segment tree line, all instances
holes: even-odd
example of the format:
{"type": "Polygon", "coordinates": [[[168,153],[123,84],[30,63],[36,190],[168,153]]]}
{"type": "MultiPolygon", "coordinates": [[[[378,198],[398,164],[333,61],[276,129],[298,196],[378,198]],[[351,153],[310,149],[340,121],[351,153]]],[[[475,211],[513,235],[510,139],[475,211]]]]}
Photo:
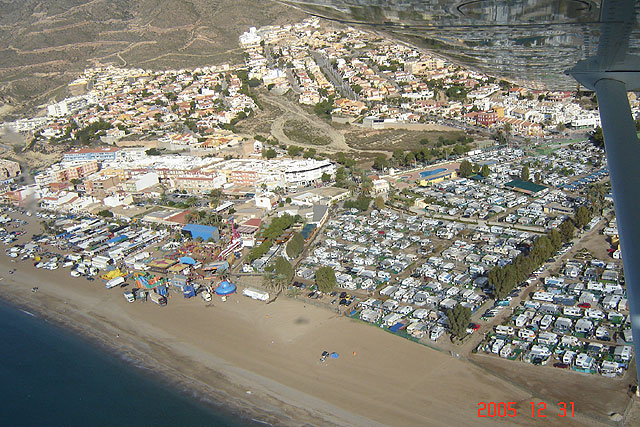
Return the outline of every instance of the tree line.
{"type": "Polygon", "coordinates": [[[573,218],[568,218],[560,224],[560,226],[537,238],[533,243],[526,254],[524,252],[518,255],[511,263],[501,267],[497,266],[490,270],[488,274],[489,284],[493,287],[495,299],[503,299],[520,283],[524,281],[550,257],[554,255],[563,245],[572,239],[577,228],[581,229],[585,227],[591,219],[592,214],[586,207],[580,206],[573,218]]]}
{"type": "Polygon", "coordinates": [[[266,239],[259,245],[254,247],[249,253],[248,257],[250,262],[259,258],[265,255],[271,247],[274,240],[282,234],[284,230],[290,228],[298,219],[302,219],[298,216],[294,217],[285,213],[284,215],[274,218],[269,226],[263,231],[262,236],[266,239]]]}

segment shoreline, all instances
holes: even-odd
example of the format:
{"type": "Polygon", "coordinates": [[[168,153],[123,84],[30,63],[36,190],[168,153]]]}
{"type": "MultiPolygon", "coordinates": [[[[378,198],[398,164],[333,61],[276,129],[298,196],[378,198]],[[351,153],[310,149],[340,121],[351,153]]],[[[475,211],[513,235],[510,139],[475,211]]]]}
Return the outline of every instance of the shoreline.
{"type": "MultiPolygon", "coordinates": [[[[345,418],[339,418],[334,414],[317,412],[312,413],[282,400],[273,391],[262,387],[257,383],[252,386],[245,382],[236,382],[220,371],[212,370],[208,373],[216,380],[206,382],[196,378],[196,372],[189,372],[181,357],[170,348],[164,348],[160,344],[137,337],[134,331],[123,329],[117,325],[87,317],[66,301],[51,295],[47,295],[47,308],[42,304],[37,304],[31,296],[42,296],[43,286],[38,283],[39,289],[35,295],[31,291],[32,283],[21,283],[15,279],[19,277],[24,267],[33,268],[28,264],[8,260],[4,255],[0,255],[0,266],[6,269],[15,268],[17,273],[11,276],[0,275],[0,300],[30,315],[37,317],[58,327],[126,363],[132,362],[135,368],[150,375],[152,371],[158,375],[155,380],[174,388],[183,394],[192,397],[209,409],[218,410],[223,406],[226,413],[245,422],[251,422],[262,425],[378,425],[374,421],[365,419],[353,414],[346,413],[340,414],[345,418]],[[10,285],[19,285],[15,290],[10,285]]],[[[246,372],[246,376],[255,378],[254,372],[246,372]]],[[[337,413],[342,412],[337,408],[330,408],[337,413]]],[[[269,383],[269,379],[263,377],[263,381],[269,383]]],[[[291,390],[296,394],[301,392],[291,390]]]]}
{"type": "MultiPolygon", "coordinates": [[[[68,269],[49,271],[35,269],[30,261],[19,261],[0,254],[0,298],[78,335],[105,351],[150,373],[157,373],[161,382],[190,396],[208,408],[225,407],[224,412],[258,424],[375,426],[380,425],[494,425],[495,419],[478,417],[478,401],[517,401],[518,417],[508,420],[515,425],[530,425],[532,421],[526,414],[530,400],[542,400],[557,405],[558,400],[576,400],[576,417],[572,419],[552,417],[545,419],[545,425],[611,425],[605,419],[608,410],[623,412],[619,382],[572,377],[566,374],[525,365],[500,365],[500,375],[470,361],[462,360],[327,310],[282,297],[268,305],[235,293],[222,303],[218,297],[206,304],[198,298],[186,299],[173,292],[165,308],[152,303],[126,303],[119,288],[107,291],[102,282],[70,277],[68,269]],[[318,360],[323,350],[336,351],[341,357],[322,363],[318,360]],[[593,396],[615,394],[607,403],[598,402],[593,396]],[[542,379],[545,375],[554,377],[547,383],[542,379]],[[30,292],[33,286],[40,287],[37,293],[30,292]]],[[[32,222],[22,239],[39,228],[32,222]]]]}
{"type": "Polygon", "coordinates": [[[251,406],[244,402],[235,406],[227,406],[223,408],[222,400],[229,400],[231,396],[220,388],[215,388],[183,373],[178,370],[160,362],[139,350],[126,345],[119,345],[109,342],[105,335],[107,331],[98,331],[92,328],[82,328],[70,318],[62,315],[58,312],[47,311],[15,296],[0,293],[0,302],[5,304],[48,323],[112,356],[120,362],[128,363],[141,374],[164,386],[171,387],[183,395],[194,399],[199,404],[211,411],[221,411],[244,423],[252,422],[263,425],[278,425],[284,421],[278,418],[278,414],[268,414],[268,417],[273,418],[270,422],[254,418],[266,416],[256,408],[251,406]],[[153,377],[152,372],[159,375],[153,377]]]}

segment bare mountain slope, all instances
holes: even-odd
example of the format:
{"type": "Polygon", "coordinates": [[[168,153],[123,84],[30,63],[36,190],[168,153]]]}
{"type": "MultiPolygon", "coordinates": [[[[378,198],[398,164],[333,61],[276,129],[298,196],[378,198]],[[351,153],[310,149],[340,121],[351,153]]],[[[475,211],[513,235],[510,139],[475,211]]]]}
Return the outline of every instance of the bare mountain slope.
{"type": "Polygon", "coordinates": [[[210,64],[241,61],[242,53],[238,46],[238,36],[252,26],[292,23],[305,18],[302,12],[270,0],[16,0],[0,0],[0,105],[8,104],[14,107],[13,114],[39,104],[55,96],[63,95],[67,84],[85,67],[106,64],[157,69],[166,68],[184,68],[210,64]]]}

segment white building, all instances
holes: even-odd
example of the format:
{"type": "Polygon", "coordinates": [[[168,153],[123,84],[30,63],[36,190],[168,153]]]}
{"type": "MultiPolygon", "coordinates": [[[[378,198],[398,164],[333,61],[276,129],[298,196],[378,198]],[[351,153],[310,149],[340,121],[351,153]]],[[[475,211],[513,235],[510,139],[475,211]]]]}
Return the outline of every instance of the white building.
{"type": "Polygon", "coordinates": [[[141,175],[131,179],[125,183],[125,191],[141,191],[151,187],[159,183],[159,177],[157,173],[153,172],[148,172],[148,173],[141,175]]]}
{"type": "Polygon", "coordinates": [[[278,196],[271,192],[265,192],[261,194],[256,194],[254,197],[254,202],[255,200],[256,207],[268,210],[270,210],[277,204],[278,200],[278,196]]]}
{"type": "Polygon", "coordinates": [[[336,170],[334,163],[328,160],[324,160],[320,161],[316,160],[307,160],[291,163],[285,170],[285,182],[289,185],[299,185],[306,186],[316,181],[320,181],[323,174],[334,175],[336,170]]]}

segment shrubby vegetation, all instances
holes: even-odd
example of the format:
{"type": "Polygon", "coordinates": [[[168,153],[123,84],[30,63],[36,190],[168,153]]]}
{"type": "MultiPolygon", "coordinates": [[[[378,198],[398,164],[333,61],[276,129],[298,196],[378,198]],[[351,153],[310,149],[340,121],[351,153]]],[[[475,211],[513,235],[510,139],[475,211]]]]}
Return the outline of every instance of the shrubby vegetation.
{"type": "Polygon", "coordinates": [[[319,268],[316,272],[315,282],[319,290],[323,292],[331,292],[334,288],[336,284],[335,272],[334,272],[333,268],[326,266],[319,268]]]}
{"type": "Polygon", "coordinates": [[[355,208],[360,211],[364,211],[368,210],[370,204],[372,199],[369,197],[362,194],[355,200],[348,200],[344,202],[344,208],[348,209],[355,208]]]}
{"type": "Polygon", "coordinates": [[[591,219],[591,214],[585,207],[584,210],[580,210],[580,214],[576,213],[576,218],[572,219],[566,219],[557,229],[553,229],[545,235],[539,237],[535,240],[527,253],[522,253],[515,258],[512,263],[501,267],[495,266],[488,274],[489,284],[494,288],[494,297],[497,299],[502,299],[508,295],[517,285],[525,280],[549,258],[553,256],[562,246],[564,243],[568,242],[573,238],[576,228],[576,224],[582,224],[586,225],[591,219]]]}
{"type": "Polygon", "coordinates": [[[301,234],[298,232],[296,232],[287,244],[286,251],[289,258],[294,259],[300,255],[304,249],[304,239],[301,234]]]}
{"type": "Polygon", "coordinates": [[[269,226],[263,231],[262,235],[265,239],[265,241],[259,245],[254,247],[249,253],[249,261],[252,261],[265,255],[271,247],[274,240],[278,237],[287,229],[296,222],[297,217],[286,214],[279,217],[274,218],[269,226]]]}
{"type": "Polygon", "coordinates": [[[454,335],[460,338],[466,334],[466,330],[470,322],[471,316],[471,310],[467,307],[462,306],[461,304],[457,304],[453,309],[449,309],[446,313],[448,318],[449,327],[454,335]]]}

